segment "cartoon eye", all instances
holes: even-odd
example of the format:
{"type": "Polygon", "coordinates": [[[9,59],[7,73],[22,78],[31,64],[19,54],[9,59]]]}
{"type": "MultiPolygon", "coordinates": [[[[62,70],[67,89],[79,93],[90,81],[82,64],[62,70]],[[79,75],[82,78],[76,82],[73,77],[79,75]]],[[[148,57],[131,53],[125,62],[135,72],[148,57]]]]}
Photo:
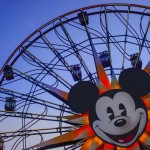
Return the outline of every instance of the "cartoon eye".
{"type": "Polygon", "coordinates": [[[107,113],[111,114],[110,115],[109,117],[111,121],[112,120],[113,120],[115,116],[114,117],[114,113],[111,107],[108,107],[107,109],[107,113]]]}
{"type": "Polygon", "coordinates": [[[120,105],[119,103],[119,109],[122,110],[121,114],[122,116],[126,116],[127,114],[125,106],[121,103],[120,105]]]}

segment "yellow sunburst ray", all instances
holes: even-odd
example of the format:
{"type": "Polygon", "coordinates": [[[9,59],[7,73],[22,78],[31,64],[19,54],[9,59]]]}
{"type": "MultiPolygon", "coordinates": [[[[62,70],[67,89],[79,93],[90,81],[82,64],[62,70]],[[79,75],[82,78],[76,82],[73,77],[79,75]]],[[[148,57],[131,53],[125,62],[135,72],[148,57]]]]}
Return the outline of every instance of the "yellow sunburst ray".
{"type": "Polygon", "coordinates": [[[94,138],[95,137],[91,137],[87,139],[87,140],[80,149],[81,150],[89,150],[94,138]]]}
{"type": "Polygon", "coordinates": [[[66,100],[68,100],[68,93],[59,89],[53,87],[51,90],[52,91],[59,95],[61,97],[66,100]]]}
{"type": "Polygon", "coordinates": [[[121,88],[118,81],[117,80],[117,79],[113,70],[112,70],[111,83],[111,89],[121,89],[121,88]]]}
{"type": "Polygon", "coordinates": [[[105,92],[108,91],[108,90],[104,84],[97,78],[96,79],[97,86],[99,90],[100,95],[101,94],[105,92]]]}
{"type": "Polygon", "coordinates": [[[80,128],[72,131],[70,132],[56,137],[43,142],[39,144],[37,144],[33,146],[28,148],[27,150],[34,148],[48,146],[46,145],[51,145],[58,144],[70,141],[73,141],[81,139],[90,137],[94,135],[94,134],[90,127],[88,126],[84,126],[80,128]]]}
{"type": "Polygon", "coordinates": [[[95,135],[89,149],[87,150],[95,150],[101,147],[104,143],[103,141],[96,136],[95,135]]]}
{"type": "Polygon", "coordinates": [[[58,96],[64,99],[64,100],[68,100],[68,93],[64,91],[57,88],[53,87],[50,85],[46,84],[42,82],[40,82],[42,85],[52,92],[53,92],[57,95],[55,96],[58,96]]]}
{"type": "Polygon", "coordinates": [[[115,146],[111,145],[112,144],[105,143],[104,146],[104,150],[114,150],[115,146]]]}
{"type": "Polygon", "coordinates": [[[104,145],[101,145],[100,147],[95,150],[104,150],[104,145]]]}
{"type": "Polygon", "coordinates": [[[149,121],[146,126],[146,132],[148,132],[149,134],[150,130],[150,121],[149,121]]]}
{"type": "Polygon", "coordinates": [[[118,147],[115,149],[120,150],[140,150],[140,147],[138,141],[136,142],[132,145],[126,148],[118,147]]]}
{"type": "Polygon", "coordinates": [[[150,108],[150,98],[142,98],[142,99],[144,103],[147,108],[150,108]]]}
{"type": "Polygon", "coordinates": [[[145,99],[150,98],[150,94],[148,94],[142,97],[140,98],[145,99]]]}
{"type": "Polygon", "coordinates": [[[88,115],[84,115],[86,116],[81,116],[81,117],[70,120],[69,121],[70,123],[74,123],[86,125],[90,123],[89,122],[88,115]]]}
{"type": "Polygon", "coordinates": [[[69,120],[71,120],[85,116],[87,116],[87,114],[79,114],[75,115],[71,115],[67,116],[62,116],[62,118],[69,120]]]}
{"type": "Polygon", "coordinates": [[[148,119],[150,122],[150,110],[148,110],[148,119]]]}
{"type": "Polygon", "coordinates": [[[139,139],[139,141],[145,144],[150,145],[150,139],[149,135],[145,132],[144,132],[139,139]]]}
{"type": "Polygon", "coordinates": [[[144,71],[148,73],[150,72],[150,60],[145,67],[144,70],[144,71]]]}
{"type": "Polygon", "coordinates": [[[127,148],[127,150],[140,150],[139,142],[135,142],[134,144],[127,148]]]}
{"type": "MultiPolygon", "coordinates": [[[[82,132],[73,140],[85,139],[83,138],[88,138],[94,135],[94,133],[90,127],[91,126],[86,126],[86,127],[83,132],[82,132]]],[[[83,128],[83,127],[82,126],[82,128],[83,128]]]]}
{"type": "Polygon", "coordinates": [[[98,76],[99,80],[109,89],[110,89],[110,83],[106,73],[104,69],[101,61],[99,57],[98,56],[97,52],[96,51],[94,47],[93,50],[93,54],[95,62],[95,64],[98,76]]]}
{"type": "Polygon", "coordinates": [[[116,150],[127,150],[127,148],[120,147],[116,147],[116,150]]]}

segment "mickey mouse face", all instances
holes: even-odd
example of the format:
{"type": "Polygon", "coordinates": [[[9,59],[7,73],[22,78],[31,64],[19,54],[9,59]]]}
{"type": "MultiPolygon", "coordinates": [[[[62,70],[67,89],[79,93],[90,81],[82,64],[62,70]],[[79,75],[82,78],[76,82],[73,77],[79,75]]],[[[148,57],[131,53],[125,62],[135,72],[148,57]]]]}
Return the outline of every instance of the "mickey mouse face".
{"type": "Polygon", "coordinates": [[[120,90],[113,90],[106,92],[100,96],[92,110],[90,112],[89,117],[91,125],[91,126],[98,137],[99,137],[105,141],[118,146],[126,147],[132,144],[136,141],[143,131],[144,131],[147,120],[147,116],[146,109],[144,105],[139,98],[134,98],[128,93],[124,91],[120,90]],[[94,117],[97,116],[97,118],[94,117]]]}
{"type": "Polygon", "coordinates": [[[90,125],[93,130],[97,136],[107,142],[117,146],[123,147],[127,147],[131,145],[140,137],[144,130],[148,119],[147,111],[145,106],[140,97],[145,95],[150,92],[150,78],[148,74],[144,71],[140,69],[134,68],[129,68],[122,72],[119,78],[119,83],[123,90],[110,90],[100,95],[98,89],[96,85],[88,81],[83,81],[73,86],[69,93],[68,100],[68,104],[73,111],[79,113],[84,113],[89,112],[89,117],[90,125]]]}

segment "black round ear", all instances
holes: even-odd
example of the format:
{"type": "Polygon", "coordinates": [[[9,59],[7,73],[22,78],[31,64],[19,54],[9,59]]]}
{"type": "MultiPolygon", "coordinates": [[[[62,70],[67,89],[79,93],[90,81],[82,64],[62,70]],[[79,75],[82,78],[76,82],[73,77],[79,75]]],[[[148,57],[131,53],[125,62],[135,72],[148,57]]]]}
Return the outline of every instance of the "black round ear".
{"type": "Polygon", "coordinates": [[[74,85],[71,89],[68,96],[68,104],[71,110],[77,113],[84,113],[88,112],[90,108],[92,103],[96,103],[95,102],[98,98],[99,97],[99,93],[98,89],[96,85],[88,81],[84,81],[80,82],[74,85]]]}
{"type": "Polygon", "coordinates": [[[137,96],[143,96],[149,93],[150,91],[150,78],[149,74],[145,72],[145,71],[138,68],[129,68],[125,70],[120,74],[119,81],[119,83],[122,88],[128,92],[132,94],[135,94],[137,96]]]}

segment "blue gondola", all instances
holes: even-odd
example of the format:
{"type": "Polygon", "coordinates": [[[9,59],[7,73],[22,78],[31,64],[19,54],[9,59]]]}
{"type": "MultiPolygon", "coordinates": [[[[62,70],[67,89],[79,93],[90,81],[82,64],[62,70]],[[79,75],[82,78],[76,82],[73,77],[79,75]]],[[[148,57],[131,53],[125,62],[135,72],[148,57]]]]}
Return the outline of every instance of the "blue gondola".
{"type": "Polygon", "coordinates": [[[137,62],[138,56],[139,54],[137,53],[130,55],[130,61],[131,61],[131,65],[132,67],[140,68],[141,69],[142,68],[142,61],[141,58],[139,58],[138,62],[137,62]],[[136,62],[137,62],[137,63],[136,62]]]}
{"type": "Polygon", "coordinates": [[[4,77],[7,79],[5,80],[10,80],[14,79],[14,73],[12,69],[9,65],[6,65],[3,71],[4,75],[4,77]]]}
{"type": "Polygon", "coordinates": [[[99,52],[99,57],[101,61],[104,68],[112,66],[111,65],[110,56],[108,51],[104,51],[100,53],[99,52]]]}
{"type": "Polygon", "coordinates": [[[88,25],[89,23],[89,19],[87,13],[88,12],[80,12],[82,13],[78,13],[79,20],[82,26],[88,25]]]}
{"type": "Polygon", "coordinates": [[[5,111],[15,111],[16,104],[16,100],[15,100],[11,97],[6,97],[5,106],[5,111]]]}
{"type": "Polygon", "coordinates": [[[74,81],[78,81],[81,80],[82,76],[82,74],[80,66],[78,64],[76,65],[72,65],[71,68],[71,73],[74,80],[74,81]]]}

